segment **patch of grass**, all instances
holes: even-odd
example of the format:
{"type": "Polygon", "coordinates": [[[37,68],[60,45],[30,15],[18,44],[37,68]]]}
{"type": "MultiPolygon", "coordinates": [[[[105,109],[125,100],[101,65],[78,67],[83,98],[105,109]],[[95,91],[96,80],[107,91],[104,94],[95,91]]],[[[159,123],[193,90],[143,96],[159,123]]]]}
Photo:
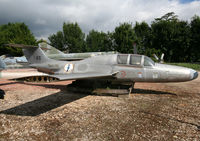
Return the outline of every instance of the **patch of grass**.
{"type": "Polygon", "coordinates": [[[188,63],[166,63],[169,64],[174,65],[181,66],[194,69],[196,70],[200,70],[200,64],[188,63]]]}

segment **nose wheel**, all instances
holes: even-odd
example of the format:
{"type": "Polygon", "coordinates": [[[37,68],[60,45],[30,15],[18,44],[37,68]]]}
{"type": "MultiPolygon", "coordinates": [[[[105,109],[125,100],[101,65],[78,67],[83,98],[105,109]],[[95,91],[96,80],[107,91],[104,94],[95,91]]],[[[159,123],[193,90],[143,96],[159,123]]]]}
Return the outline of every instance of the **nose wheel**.
{"type": "Polygon", "coordinates": [[[131,85],[131,87],[129,89],[129,95],[134,92],[134,87],[135,83],[134,81],[131,85]]]}

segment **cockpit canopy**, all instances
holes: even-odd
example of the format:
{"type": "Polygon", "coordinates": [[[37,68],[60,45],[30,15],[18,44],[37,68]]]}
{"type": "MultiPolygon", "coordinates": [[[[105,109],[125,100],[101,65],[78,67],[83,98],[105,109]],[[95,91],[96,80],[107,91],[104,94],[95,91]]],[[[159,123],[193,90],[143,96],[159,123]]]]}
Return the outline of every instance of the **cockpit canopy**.
{"type": "Polygon", "coordinates": [[[127,64],[128,55],[124,54],[120,54],[117,56],[117,60],[118,64],[127,64]]]}
{"type": "Polygon", "coordinates": [[[118,54],[117,59],[118,64],[126,65],[141,66],[154,66],[155,64],[155,63],[152,59],[148,57],[143,55],[129,54],[118,54]]]}
{"type": "Polygon", "coordinates": [[[155,64],[155,62],[150,58],[146,56],[144,56],[144,66],[154,66],[155,64]]]}

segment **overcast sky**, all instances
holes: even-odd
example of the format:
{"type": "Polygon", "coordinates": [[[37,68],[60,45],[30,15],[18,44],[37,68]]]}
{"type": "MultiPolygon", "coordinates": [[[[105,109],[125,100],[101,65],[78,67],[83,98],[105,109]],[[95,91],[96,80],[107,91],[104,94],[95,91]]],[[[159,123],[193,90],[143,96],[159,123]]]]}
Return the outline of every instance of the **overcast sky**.
{"type": "Polygon", "coordinates": [[[95,29],[101,31],[113,31],[115,27],[124,22],[130,22],[134,24],[137,20],[138,22],[145,21],[150,24],[155,18],[160,17],[169,12],[174,12],[178,15],[180,19],[186,20],[190,20],[195,14],[200,16],[200,0],[0,0],[0,24],[6,24],[9,22],[24,22],[29,27],[36,37],[38,39],[42,38],[46,39],[49,35],[57,32],[57,31],[62,29],[63,22],[78,22],[84,32],[87,33],[92,29],[95,29]]]}

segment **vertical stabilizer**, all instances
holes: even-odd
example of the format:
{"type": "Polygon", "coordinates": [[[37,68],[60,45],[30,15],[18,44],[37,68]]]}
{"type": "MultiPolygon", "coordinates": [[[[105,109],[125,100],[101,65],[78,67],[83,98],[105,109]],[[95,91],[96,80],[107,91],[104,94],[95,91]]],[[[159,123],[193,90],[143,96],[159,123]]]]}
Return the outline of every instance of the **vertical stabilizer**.
{"type": "Polygon", "coordinates": [[[52,55],[66,55],[64,53],[52,46],[44,42],[40,43],[39,42],[39,47],[44,51],[47,56],[52,55]]]}
{"type": "Polygon", "coordinates": [[[27,47],[23,48],[24,55],[25,55],[27,59],[30,64],[36,64],[48,62],[50,60],[44,53],[40,47],[34,47],[30,48],[32,47],[28,48],[30,47],[26,48],[27,47]]]}
{"type": "Polygon", "coordinates": [[[23,52],[25,56],[28,61],[29,64],[36,64],[45,63],[51,60],[51,59],[48,58],[44,53],[40,47],[36,46],[29,45],[17,44],[5,44],[5,46],[7,46],[21,48],[23,49],[23,52]]]}

